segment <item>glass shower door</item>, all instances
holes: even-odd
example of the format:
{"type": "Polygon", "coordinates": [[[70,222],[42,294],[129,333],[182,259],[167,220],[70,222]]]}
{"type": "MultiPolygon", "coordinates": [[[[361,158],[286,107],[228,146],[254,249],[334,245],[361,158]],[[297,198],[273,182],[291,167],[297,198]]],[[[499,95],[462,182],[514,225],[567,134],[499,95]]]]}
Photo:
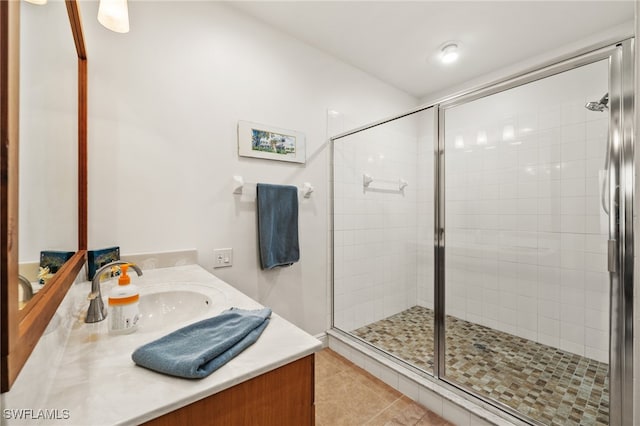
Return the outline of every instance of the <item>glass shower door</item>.
{"type": "Polygon", "coordinates": [[[434,343],[433,339],[434,327],[433,272],[434,150],[435,128],[433,108],[428,108],[333,140],[333,198],[334,304],[333,315],[334,327],[352,335],[382,351],[431,374],[433,366],[434,343]]]}
{"type": "Polygon", "coordinates": [[[602,60],[461,104],[443,108],[444,138],[444,222],[446,231],[445,260],[445,345],[443,378],[526,418],[545,424],[609,424],[609,275],[607,267],[607,242],[609,235],[607,160],[609,133],[609,106],[605,96],[609,91],[609,61],[602,60]]]}

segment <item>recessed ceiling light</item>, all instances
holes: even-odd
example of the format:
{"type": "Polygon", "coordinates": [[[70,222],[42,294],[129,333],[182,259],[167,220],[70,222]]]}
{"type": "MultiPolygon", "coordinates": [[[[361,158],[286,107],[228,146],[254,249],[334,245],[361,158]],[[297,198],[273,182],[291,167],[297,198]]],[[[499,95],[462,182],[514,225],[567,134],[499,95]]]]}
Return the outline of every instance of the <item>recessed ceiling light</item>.
{"type": "Polygon", "coordinates": [[[459,47],[457,43],[446,43],[441,49],[441,53],[440,58],[443,63],[448,64],[454,62],[458,59],[459,55],[459,47]]]}

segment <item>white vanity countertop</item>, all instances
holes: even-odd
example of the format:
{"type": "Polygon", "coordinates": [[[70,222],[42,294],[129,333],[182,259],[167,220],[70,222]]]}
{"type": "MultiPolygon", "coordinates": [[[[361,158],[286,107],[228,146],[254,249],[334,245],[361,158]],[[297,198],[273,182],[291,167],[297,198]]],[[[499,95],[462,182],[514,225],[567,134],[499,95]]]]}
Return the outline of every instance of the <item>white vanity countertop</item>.
{"type": "MultiPolygon", "coordinates": [[[[86,282],[74,285],[65,299],[71,299],[73,318],[60,322],[71,329],[59,359],[49,363],[49,383],[43,378],[22,372],[11,391],[2,395],[2,424],[116,425],[121,424],[137,424],[157,417],[311,354],[320,349],[322,343],[273,312],[269,324],[257,342],[206,378],[197,380],[178,378],[157,373],[135,365],[131,359],[131,353],[138,347],[186,325],[218,314],[227,308],[259,309],[261,305],[211,274],[196,264],[176,267],[146,270],[139,279],[131,270],[132,284],[138,284],[142,295],[152,286],[159,285],[167,289],[183,289],[187,283],[211,290],[209,294],[214,303],[207,313],[185,322],[149,332],[142,328],[131,335],[108,335],[106,321],[94,324],[85,324],[81,318],[86,310],[90,283],[86,282]],[[20,421],[7,414],[7,409],[34,409],[30,419],[20,421]],[[57,410],[59,420],[43,419],[37,423],[33,418],[42,410],[57,410]]],[[[108,294],[109,286],[102,284],[103,299],[108,294]]]]}

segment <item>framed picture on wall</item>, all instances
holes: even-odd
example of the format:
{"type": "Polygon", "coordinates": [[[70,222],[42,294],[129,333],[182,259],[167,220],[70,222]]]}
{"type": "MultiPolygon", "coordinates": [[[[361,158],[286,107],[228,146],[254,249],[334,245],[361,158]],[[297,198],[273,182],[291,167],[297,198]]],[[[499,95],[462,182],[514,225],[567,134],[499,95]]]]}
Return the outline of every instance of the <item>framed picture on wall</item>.
{"type": "Polygon", "coordinates": [[[238,121],[238,152],[240,156],[299,163],[306,163],[306,156],[305,135],[300,132],[244,121],[238,121]]]}

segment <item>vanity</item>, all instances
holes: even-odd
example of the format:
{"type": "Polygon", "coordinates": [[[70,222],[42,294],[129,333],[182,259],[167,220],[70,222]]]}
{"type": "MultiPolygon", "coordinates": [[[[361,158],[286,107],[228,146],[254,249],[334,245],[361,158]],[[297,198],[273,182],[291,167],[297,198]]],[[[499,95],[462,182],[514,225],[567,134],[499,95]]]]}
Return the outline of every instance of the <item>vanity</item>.
{"type": "MultiPolygon", "coordinates": [[[[197,380],[185,379],[165,375],[134,365],[130,354],[138,347],[186,325],[218,314],[232,306],[245,309],[259,309],[261,305],[197,265],[188,265],[145,270],[142,277],[133,276],[131,281],[140,287],[142,317],[139,329],[130,335],[109,335],[107,329],[107,321],[91,324],[84,323],[90,288],[90,282],[74,283],[56,312],[56,318],[45,332],[11,390],[1,395],[2,424],[12,425],[39,424],[92,425],[140,424],[158,425],[196,424],[235,425],[247,424],[282,425],[314,425],[314,353],[322,347],[319,341],[275,313],[260,338],[250,347],[206,378],[197,380]],[[21,409],[32,409],[28,419],[16,419],[21,409]]],[[[114,283],[113,279],[102,283],[104,295],[114,283]]]]}

